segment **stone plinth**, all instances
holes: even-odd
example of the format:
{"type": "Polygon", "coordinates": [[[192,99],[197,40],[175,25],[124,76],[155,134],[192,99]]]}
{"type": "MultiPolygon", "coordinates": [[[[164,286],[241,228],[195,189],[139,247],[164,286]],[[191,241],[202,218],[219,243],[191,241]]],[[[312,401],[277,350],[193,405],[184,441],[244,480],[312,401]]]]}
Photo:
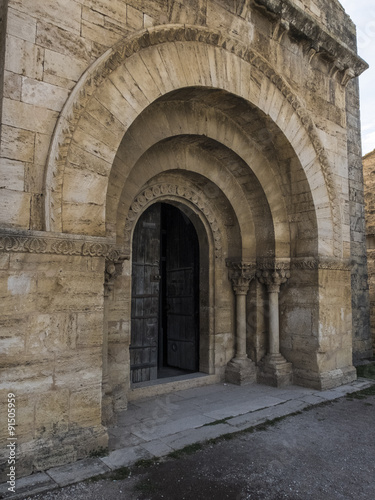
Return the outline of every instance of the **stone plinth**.
{"type": "Polygon", "coordinates": [[[230,383],[238,385],[245,385],[250,384],[256,382],[256,367],[254,362],[247,358],[245,359],[232,359],[228,364],[225,371],[225,380],[230,383]]]}
{"type": "Polygon", "coordinates": [[[277,355],[268,354],[261,361],[258,366],[259,371],[257,381],[261,383],[275,387],[281,387],[289,385],[293,383],[293,372],[292,363],[287,362],[283,356],[279,354],[277,355]]]}

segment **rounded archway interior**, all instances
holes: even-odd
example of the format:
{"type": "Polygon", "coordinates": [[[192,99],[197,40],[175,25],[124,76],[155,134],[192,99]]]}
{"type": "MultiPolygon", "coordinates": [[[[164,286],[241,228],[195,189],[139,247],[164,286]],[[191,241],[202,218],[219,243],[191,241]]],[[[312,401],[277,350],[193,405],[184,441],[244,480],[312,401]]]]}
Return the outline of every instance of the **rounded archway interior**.
{"type": "Polygon", "coordinates": [[[186,179],[201,192],[205,194],[212,209],[227,213],[224,204],[231,206],[241,239],[235,242],[236,251],[229,250],[228,256],[253,260],[262,257],[274,257],[285,258],[316,255],[317,251],[318,232],[314,204],[304,170],[291,146],[276,125],[261,111],[243,100],[224,91],[202,88],[188,88],[173,92],[157,100],[146,108],[129,128],[123,138],[114,160],[109,181],[106,203],[106,234],[115,237],[119,244],[123,244],[132,203],[145,187],[156,178],[168,184],[168,176],[173,172],[174,178],[186,179]]]}

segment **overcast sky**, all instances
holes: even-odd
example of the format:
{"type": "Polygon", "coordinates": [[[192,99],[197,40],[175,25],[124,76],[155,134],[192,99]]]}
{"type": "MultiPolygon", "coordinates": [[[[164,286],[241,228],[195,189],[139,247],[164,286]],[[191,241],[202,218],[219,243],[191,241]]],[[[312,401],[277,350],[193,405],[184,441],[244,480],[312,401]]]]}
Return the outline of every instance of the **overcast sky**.
{"type": "Polygon", "coordinates": [[[361,106],[362,136],[362,141],[363,155],[375,149],[375,49],[375,0],[339,0],[347,13],[348,13],[357,27],[358,51],[360,56],[370,65],[370,69],[365,72],[360,78],[361,106]]]}

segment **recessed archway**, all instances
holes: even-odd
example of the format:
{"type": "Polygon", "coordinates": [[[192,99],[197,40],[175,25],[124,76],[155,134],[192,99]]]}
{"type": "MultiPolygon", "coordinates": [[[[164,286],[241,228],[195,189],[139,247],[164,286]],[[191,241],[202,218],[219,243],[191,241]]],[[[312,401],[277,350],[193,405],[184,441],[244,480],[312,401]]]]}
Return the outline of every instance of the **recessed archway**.
{"type": "MultiPolygon", "coordinates": [[[[276,129],[282,131],[307,181],[307,191],[313,202],[319,237],[317,241],[319,254],[337,256],[342,254],[342,236],[349,230],[342,217],[332,172],[314,125],[302,104],[282,78],[276,74],[267,62],[254,53],[227,50],[230,46],[239,48],[238,42],[225,41],[203,29],[193,29],[170,26],[160,31],[156,29],[141,37],[143,43],[139,44],[134,40],[129,46],[116,48],[102,60],[105,77],[100,73],[101,64],[91,70],[99,75],[93,82],[86,74],[82,80],[84,103],[74,107],[75,126],[69,125],[69,136],[64,139],[64,123],[57,127],[51,155],[58,149],[62,152],[56,163],[52,155],[47,167],[46,222],[48,227],[67,232],[76,231],[103,236],[106,232],[105,221],[107,208],[106,191],[109,176],[118,175],[112,167],[115,155],[126,132],[137,117],[155,101],[182,88],[202,88],[215,89],[242,98],[244,106],[241,119],[247,121],[246,112],[251,106],[268,119],[270,125],[262,128],[272,143],[276,129]],[[77,191],[77,176],[91,188],[84,193],[77,191]],[[181,67],[180,61],[187,59],[191,67],[188,75],[181,67]],[[230,68],[230,77],[225,68],[230,68]]],[[[272,189],[264,182],[263,187],[271,204],[279,189],[272,189]]],[[[78,100],[77,91],[67,104],[67,109],[78,100]]],[[[217,132],[226,132],[218,120],[217,132]]],[[[140,150],[135,141],[132,155],[140,150]]],[[[289,222],[284,218],[281,222],[286,230],[289,222]]],[[[205,128],[205,121],[201,120],[199,126],[205,128]]],[[[225,143],[225,136],[218,141],[225,143]]],[[[274,200],[279,209],[280,203],[274,200]]],[[[274,219],[279,223],[279,216],[274,219]]]]}

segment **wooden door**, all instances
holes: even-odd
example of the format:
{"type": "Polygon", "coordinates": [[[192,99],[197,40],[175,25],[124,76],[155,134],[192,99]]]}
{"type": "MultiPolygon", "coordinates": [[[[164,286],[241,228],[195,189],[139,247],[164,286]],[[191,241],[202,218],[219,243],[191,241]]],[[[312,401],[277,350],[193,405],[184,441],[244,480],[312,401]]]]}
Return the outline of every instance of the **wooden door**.
{"type": "Polygon", "coordinates": [[[190,220],[179,210],[173,206],[164,203],[162,213],[162,223],[166,233],[165,268],[165,299],[166,311],[165,315],[166,321],[164,337],[166,357],[166,365],[186,370],[198,371],[199,367],[198,345],[199,321],[199,249],[198,238],[194,227],[190,220]]]}
{"type": "Polygon", "coordinates": [[[160,269],[160,242],[161,220],[161,204],[154,204],[141,216],[134,230],[132,256],[132,288],[131,311],[131,335],[130,356],[131,382],[139,382],[157,379],[158,357],[159,307],[160,269]]]}

